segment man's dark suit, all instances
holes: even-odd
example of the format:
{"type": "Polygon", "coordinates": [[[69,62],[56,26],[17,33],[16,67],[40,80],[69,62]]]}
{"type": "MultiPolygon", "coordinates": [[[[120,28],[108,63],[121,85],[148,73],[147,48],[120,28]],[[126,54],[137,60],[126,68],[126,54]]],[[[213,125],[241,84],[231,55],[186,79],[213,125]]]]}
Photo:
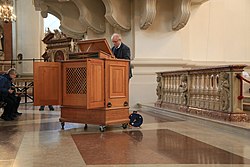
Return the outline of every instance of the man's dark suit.
{"type": "MultiPolygon", "coordinates": [[[[113,46],[111,49],[116,58],[121,59],[125,59],[130,60],[130,54],[131,56],[130,52],[130,48],[124,44],[122,42],[120,46],[118,49],[113,46]]],[[[133,77],[132,76],[132,72],[130,64],[130,61],[129,64],[130,68],[129,66],[130,70],[129,71],[129,78],[133,77]]]]}

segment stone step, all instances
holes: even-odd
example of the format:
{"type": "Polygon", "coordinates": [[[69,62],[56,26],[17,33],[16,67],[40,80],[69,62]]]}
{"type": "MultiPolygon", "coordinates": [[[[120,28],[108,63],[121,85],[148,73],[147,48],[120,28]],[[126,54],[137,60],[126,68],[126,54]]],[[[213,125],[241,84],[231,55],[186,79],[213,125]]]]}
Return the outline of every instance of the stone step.
{"type": "Polygon", "coordinates": [[[243,102],[243,110],[246,111],[250,111],[250,101],[249,103],[245,102],[243,102]]]}
{"type": "Polygon", "coordinates": [[[178,112],[157,107],[151,104],[138,104],[139,108],[143,109],[148,108],[150,111],[151,112],[168,116],[185,120],[190,120],[198,123],[199,124],[205,125],[209,127],[218,128],[218,130],[222,130],[222,129],[229,132],[229,133],[233,133],[238,134],[247,138],[249,138],[250,136],[250,123],[248,122],[232,122],[216,120],[207,118],[201,117],[195,115],[187,114],[189,113],[178,112]]]}
{"type": "Polygon", "coordinates": [[[248,96],[244,95],[243,102],[244,103],[250,103],[250,96],[248,96]]]}
{"type": "Polygon", "coordinates": [[[244,95],[243,102],[243,110],[246,111],[250,111],[250,96],[248,96],[244,95]]]}

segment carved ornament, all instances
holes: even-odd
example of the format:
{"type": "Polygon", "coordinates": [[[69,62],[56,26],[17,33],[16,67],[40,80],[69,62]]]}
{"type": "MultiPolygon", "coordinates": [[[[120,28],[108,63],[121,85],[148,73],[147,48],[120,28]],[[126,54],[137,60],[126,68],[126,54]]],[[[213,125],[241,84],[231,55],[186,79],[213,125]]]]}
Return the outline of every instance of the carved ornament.
{"type": "Polygon", "coordinates": [[[158,1],[154,0],[142,0],[141,3],[142,9],[141,13],[142,13],[140,21],[140,28],[144,30],[148,29],[152,24],[155,18],[156,14],[156,2],[158,1]]]}
{"type": "Polygon", "coordinates": [[[175,0],[174,3],[174,16],[173,20],[172,29],[176,31],[176,30],[180,30],[182,28],[186,25],[188,21],[190,16],[191,4],[191,0],[175,0]]]}
{"type": "Polygon", "coordinates": [[[110,24],[114,27],[124,31],[129,31],[131,28],[131,1],[129,0],[118,0],[120,1],[114,0],[102,0],[105,6],[106,10],[105,17],[110,24]]]}
{"type": "Polygon", "coordinates": [[[210,1],[208,0],[191,0],[192,4],[193,5],[199,4],[197,5],[199,5],[207,1],[210,1]]]}
{"type": "Polygon", "coordinates": [[[92,0],[90,4],[88,1],[78,0],[72,0],[78,8],[80,13],[79,21],[80,21],[82,26],[85,26],[90,29],[97,33],[104,33],[105,31],[105,20],[104,16],[105,12],[105,8],[101,0],[92,0]]]}
{"type": "Polygon", "coordinates": [[[78,32],[72,31],[68,29],[61,25],[60,28],[61,31],[68,36],[71,37],[75,39],[83,39],[86,33],[86,31],[84,32],[78,32]]]}
{"type": "Polygon", "coordinates": [[[174,16],[172,25],[172,29],[176,31],[182,29],[187,23],[190,17],[191,9],[191,5],[200,5],[205,2],[210,0],[175,0],[174,3],[174,16]]]}

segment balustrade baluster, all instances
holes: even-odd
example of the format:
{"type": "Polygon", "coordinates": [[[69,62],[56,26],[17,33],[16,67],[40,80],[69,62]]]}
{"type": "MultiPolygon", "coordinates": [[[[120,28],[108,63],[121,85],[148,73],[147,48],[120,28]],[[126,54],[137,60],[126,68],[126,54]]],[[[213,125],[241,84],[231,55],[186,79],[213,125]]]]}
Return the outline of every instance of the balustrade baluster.
{"type": "Polygon", "coordinates": [[[181,90],[180,92],[181,88],[180,90],[181,81],[181,77],[179,74],[177,77],[177,104],[179,104],[180,106],[181,102],[181,90]]]}
{"type": "Polygon", "coordinates": [[[191,106],[193,106],[194,108],[195,104],[195,86],[196,88],[195,81],[195,75],[191,75],[191,80],[192,86],[191,84],[192,89],[192,93],[191,100],[192,98],[191,102],[191,106]]]}
{"type": "Polygon", "coordinates": [[[217,112],[220,108],[220,101],[219,97],[220,99],[219,94],[219,75],[217,72],[215,79],[215,85],[214,89],[215,95],[215,100],[214,104],[215,102],[214,110],[217,110],[217,112]]]}
{"type": "Polygon", "coordinates": [[[195,78],[195,105],[193,106],[198,107],[199,105],[199,99],[197,98],[199,98],[198,94],[199,88],[198,80],[198,76],[196,73],[195,78]]]}
{"type": "Polygon", "coordinates": [[[202,76],[199,72],[199,74],[197,74],[197,107],[201,107],[202,103],[201,105],[202,101],[202,76]]]}
{"type": "Polygon", "coordinates": [[[176,77],[174,74],[173,79],[173,98],[172,103],[176,103],[176,77]]]}
{"type": "Polygon", "coordinates": [[[167,95],[166,97],[167,93],[167,85],[168,87],[167,81],[167,77],[165,76],[163,77],[164,83],[163,96],[163,102],[166,102],[166,99],[167,95]]]}
{"type": "Polygon", "coordinates": [[[205,102],[204,95],[204,77],[205,79],[204,74],[201,74],[200,76],[201,80],[200,85],[200,108],[204,108],[204,100],[205,102]]]}
{"type": "Polygon", "coordinates": [[[204,108],[208,109],[209,105],[209,89],[210,85],[209,78],[210,80],[209,74],[206,73],[205,76],[205,87],[204,92],[205,90],[205,95],[204,108]]]}
{"type": "Polygon", "coordinates": [[[209,105],[208,109],[212,110],[213,108],[213,97],[214,99],[213,94],[214,80],[214,75],[212,74],[210,74],[210,80],[209,95],[209,105]]]}
{"type": "Polygon", "coordinates": [[[170,77],[169,76],[165,76],[167,77],[167,85],[168,83],[167,87],[166,100],[169,104],[170,101],[169,99],[170,93],[170,77]]]}

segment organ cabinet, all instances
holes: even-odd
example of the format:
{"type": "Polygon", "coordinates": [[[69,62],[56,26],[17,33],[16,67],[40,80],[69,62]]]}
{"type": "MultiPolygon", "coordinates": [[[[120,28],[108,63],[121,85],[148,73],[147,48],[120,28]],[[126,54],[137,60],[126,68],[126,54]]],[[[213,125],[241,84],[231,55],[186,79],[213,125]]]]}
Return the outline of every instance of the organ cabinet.
{"type": "Polygon", "coordinates": [[[73,59],[61,62],[34,62],[34,106],[47,105],[61,105],[61,115],[60,120],[63,130],[66,122],[84,123],[86,128],[88,124],[95,124],[100,126],[100,131],[104,131],[106,125],[119,124],[126,128],[129,121],[129,110],[128,97],[129,87],[128,83],[129,79],[129,63],[127,60],[115,59],[105,39],[97,39],[78,42],[78,46],[81,52],[74,53],[75,59],[73,59]]]}

